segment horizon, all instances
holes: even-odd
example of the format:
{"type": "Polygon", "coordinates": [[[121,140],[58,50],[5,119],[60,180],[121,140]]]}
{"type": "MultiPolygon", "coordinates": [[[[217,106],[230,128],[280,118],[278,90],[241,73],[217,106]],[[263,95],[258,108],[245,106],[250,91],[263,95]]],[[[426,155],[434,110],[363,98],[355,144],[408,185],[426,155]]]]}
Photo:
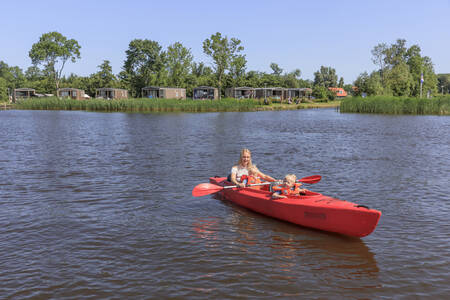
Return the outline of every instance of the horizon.
{"type": "Polygon", "coordinates": [[[240,2],[233,0],[221,5],[202,0],[186,2],[170,0],[163,2],[131,1],[125,4],[118,0],[92,3],[83,0],[60,3],[54,0],[39,2],[20,0],[11,3],[3,3],[4,11],[9,12],[0,18],[0,36],[1,40],[0,59],[10,66],[18,66],[24,72],[32,65],[28,53],[43,33],[56,31],[71,39],[77,40],[81,47],[81,58],[74,63],[67,61],[62,75],[88,76],[98,71],[98,66],[105,60],[109,60],[114,74],[118,74],[122,69],[129,43],[135,39],[147,39],[157,41],[165,51],[169,45],[179,42],[190,49],[195,61],[211,66],[211,61],[203,52],[203,41],[218,31],[229,38],[235,37],[241,41],[247,61],[246,72],[253,71],[271,73],[270,64],[275,63],[286,72],[301,69],[301,79],[314,81],[314,73],[322,66],[335,68],[338,78],[343,77],[346,84],[352,84],[360,73],[373,71],[378,68],[371,61],[371,50],[379,43],[394,44],[398,38],[407,40],[407,47],[417,44],[421,49],[421,55],[431,57],[436,75],[450,73],[450,60],[447,55],[450,44],[450,22],[447,15],[450,10],[450,1],[440,0],[425,4],[416,0],[391,2],[383,0],[372,3],[362,3],[352,0],[336,3],[332,1],[305,2],[288,0],[278,2],[269,0],[240,2]]]}

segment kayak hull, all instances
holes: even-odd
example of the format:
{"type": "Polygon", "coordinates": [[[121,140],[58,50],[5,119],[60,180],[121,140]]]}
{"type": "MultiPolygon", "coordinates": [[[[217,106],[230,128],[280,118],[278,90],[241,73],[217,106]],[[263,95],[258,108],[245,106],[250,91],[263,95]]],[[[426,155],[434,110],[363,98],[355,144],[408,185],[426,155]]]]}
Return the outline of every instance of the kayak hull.
{"type": "MultiPolygon", "coordinates": [[[[319,193],[309,192],[305,195],[299,196],[293,196],[281,199],[272,199],[272,193],[262,187],[258,189],[254,188],[250,188],[240,189],[236,188],[224,189],[219,193],[221,197],[232,202],[256,212],[275,218],[303,226],[350,236],[359,237],[363,237],[368,235],[374,231],[381,216],[380,211],[350,202],[326,196],[319,193]]],[[[209,182],[222,186],[231,185],[227,181],[225,177],[211,177],[209,182]]]]}

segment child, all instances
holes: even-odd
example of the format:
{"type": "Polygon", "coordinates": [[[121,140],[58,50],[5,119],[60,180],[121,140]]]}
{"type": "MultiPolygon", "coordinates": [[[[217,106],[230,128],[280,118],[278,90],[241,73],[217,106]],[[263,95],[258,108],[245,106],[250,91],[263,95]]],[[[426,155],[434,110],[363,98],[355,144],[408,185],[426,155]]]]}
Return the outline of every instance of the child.
{"type": "Polygon", "coordinates": [[[292,174],[289,174],[285,176],[285,177],[282,184],[277,185],[272,187],[273,195],[272,193],[272,198],[275,199],[286,198],[289,196],[304,194],[306,190],[307,189],[300,189],[301,183],[296,183],[296,175],[292,174]]]}
{"type": "Polygon", "coordinates": [[[256,168],[256,167],[251,166],[248,170],[248,175],[245,175],[241,176],[241,182],[245,184],[246,185],[257,184],[262,183],[261,179],[257,176],[259,172],[258,171],[256,168]]]}

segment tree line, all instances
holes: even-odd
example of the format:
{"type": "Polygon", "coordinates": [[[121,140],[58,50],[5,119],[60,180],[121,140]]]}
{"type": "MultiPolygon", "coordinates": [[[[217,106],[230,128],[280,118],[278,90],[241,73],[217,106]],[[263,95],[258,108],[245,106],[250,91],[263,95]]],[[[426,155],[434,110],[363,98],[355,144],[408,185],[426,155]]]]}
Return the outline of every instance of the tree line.
{"type": "Polygon", "coordinates": [[[77,40],[70,39],[56,31],[43,34],[28,52],[32,64],[25,72],[16,66],[9,66],[0,59],[0,99],[7,99],[8,91],[22,87],[35,88],[37,93],[48,94],[59,88],[68,87],[83,89],[87,94],[93,96],[97,88],[107,87],[127,89],[132,97],[140,97],[142,88],[146,86],[166,86],[187,88],[187,96],[192,96],[192,88],[199,86],[217,86],[223,95],[225,88],[242,86],[261,87],[312,88],[314,96],[322,99],[333,98],[334,94],[329,91],[328,87],[341,87],[350,93],[374,95],[417,96],[419,91],[418,87],[421,74],[424,76],[423,89],[437,92],[439,84],[449,84],[449,81],[438,81],[430,58],[426,56],[422,57],[420,47],[416,44],[407,49],[406,41],[399,39],[394,45],[378,44],[372,51],[372,60],[380,69],[369,74],[365,72],[361,73],[353,84],[344,84],[344,79],[337,76],[335,68],[323,66],[314,74],[314,81],[302,79],[300,68],[286,73],[276,62],[270,63],[271,73],[247,70],[247,61],[241,41],[235,37],[229,38],[219,33],[213,34],[203,42],[203,52],[211,59],[211,65],[195,61],[190,49],[177,42],[170,45],[165,49],[156,41],[145,39],[134,39],[129,43],[122,69],[118,74],[114,74],[109,60],[103,60],[98,66],[98,71],[88,76],[79,76],[75,74],[63,76],[64,67],[81,59],[81,47],[77,40]]]}

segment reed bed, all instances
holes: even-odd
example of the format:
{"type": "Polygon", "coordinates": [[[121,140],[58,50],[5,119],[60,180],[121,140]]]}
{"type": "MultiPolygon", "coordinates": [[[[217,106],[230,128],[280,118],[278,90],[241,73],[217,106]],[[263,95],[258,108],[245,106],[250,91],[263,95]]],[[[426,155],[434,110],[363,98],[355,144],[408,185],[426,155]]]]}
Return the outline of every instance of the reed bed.
{"type": "Polygon", "coordinates": [[[340,111],[346,113],[366,113],[389,114],[405,114],[428,115],[450,115],[450,96],[442,96],[434,97],[430,99],[420,98],[392,97],[381,96],[374,97],[367,97],[365,98],[357,97],[345,99],[340,103],[340,111]]]}
{"type": "Polygon", "coordinates": [[[233,99],[211,100],[187,100],[165,99],[132,99],[110,100],[96,99],[84,100],[62,99],[54,97],[48,98],[37,98],[29,99],[18,102],[14,107],[18,109],[45,110],[76,110],[89,111],[112,112],[206,112],[229,111],[254,111],[263,106],[263,102],[259,100],[237,100],[233,99]]]}

